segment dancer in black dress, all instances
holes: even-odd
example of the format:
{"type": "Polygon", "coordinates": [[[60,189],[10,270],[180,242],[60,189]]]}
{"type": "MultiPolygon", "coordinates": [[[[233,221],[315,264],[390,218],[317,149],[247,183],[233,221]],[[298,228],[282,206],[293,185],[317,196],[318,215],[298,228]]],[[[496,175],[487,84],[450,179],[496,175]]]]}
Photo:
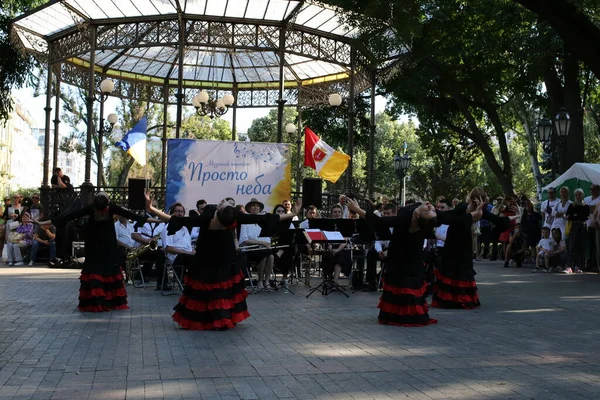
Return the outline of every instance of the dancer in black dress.
{"type": "Polygon", "coordinates": [[[59,227],[69,221],[84,217],[89,217],[85,226],[85,247],[84,251],[85,259],[80,277],[79,303],[78,309],[83,312],[97,312],[128,309],[127,300],[127,294],[124,286],[122,266],[120,264],[113,216],[118,215],[131,219],[142,225],[148,220],[147,216],[137,215],[110,202],[107,193],[100,192],[95,195],[92,204],[79,210],[39,223],[41,225],[53,225],[59,227]]]}
{"type": "Polygon", "coordinates": [[[244,276],[236,260],[236,250],[235,229],[238,224],[267,224],[271,228],[280,220],[290,220],[297,214],[301,207],[299,202],[296,203],[294,213],[281,215],[266,214],[262,215],[252,215],[236,211],[231,201],[223,200],[217,205],[207,205],[200,216],[186,217],[173,217],[151,206],[150,197],[146,195],[146,209],[168,223],[167,233],[175,232],[183,226],[190,227],[200,226],[195,258],[184,279],[184,291],[174,309],[173,319],[184,329],[201,330],[222,330],[235,327],[235,325],[249,317],[246,301],[247,293],[245,289],[244,276]]]}
{"type": "MultiPolygon", "coordinates": [[[[478,291],[475,279],[476,272],[473,267],[473,246],[471,224],[470,218],[461,218],[482,207],[480,199],[486,199],[485,191],[481,188],[475,188],[467,199],[467,203],[459,205],[447,213],[455,218],[455,223],[449,225],[445,244],[441,252],[441,264],[435,271],[436,282],[434,286],[434,295],[431,303],[431,307],[450,309],[472,309],[480,306],[478,291]]],[[[481,218],[495,224],[495,229],[506,230],[510,225],[509,217],[499,217],[489,212],[483,207],[481,218]]]]}
{"type": "Polygon", "coordinates": [[[372,212],[366,212],[360,208],[355,200],[348,200],[348,208],[358,213],[361,218],[366,218],[373,231],[387,227],[393,227],[392,237],[389,244],[388,254],[383,266],[384,281],[383,292],[378,307],[380,311],[378,319],[380,324],[403,326],[425,326],[437,323],[437,320],[430,318],[428,312],[428,305],[425,297],[428,285],[425,279],[425,272],[423,244],[427,234],[432,232],[434,227],[439,224],[451,225],[465,221],[469,224],[481,216],[481,207],[462,217],[457,218],[447,213],[437,212],[429,202],[422,203],[414,203],[399,210],[395,217],[379,217],[372,212]]]}

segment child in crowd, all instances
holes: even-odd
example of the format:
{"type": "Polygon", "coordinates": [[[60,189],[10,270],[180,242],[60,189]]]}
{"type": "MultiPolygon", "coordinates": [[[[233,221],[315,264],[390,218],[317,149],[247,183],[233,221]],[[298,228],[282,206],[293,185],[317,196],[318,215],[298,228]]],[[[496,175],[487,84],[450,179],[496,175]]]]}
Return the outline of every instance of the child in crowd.
{"type": "Polygon", "coordinates": [[[537,246],[536,267],[532,272],[546,272],[550,270],[551,266],[551,259],[554,253],[554,250],[556,246],[554,239],[550,237],[550,229],[547,227],[543,227],[541,233],[542,237],[537,246]]]}

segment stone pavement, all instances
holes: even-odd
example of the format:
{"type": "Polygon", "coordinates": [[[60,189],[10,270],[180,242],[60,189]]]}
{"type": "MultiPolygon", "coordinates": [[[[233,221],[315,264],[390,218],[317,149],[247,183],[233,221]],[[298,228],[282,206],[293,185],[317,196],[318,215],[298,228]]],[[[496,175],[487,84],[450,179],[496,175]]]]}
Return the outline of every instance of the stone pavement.
{"type": "Polygon", "coordinates": [[[376,323],[378,294],[358,292],[348,299],[335,292],[327,297],[316,294],[306,299],[307,288],[297,284],[295,295],[280,292],[252,294],[248,300],[251,317],[233,330],[221,332],[197,332],[178,329],[170,319],[176,296],[161,296],[152,290],[128,288],[131,310],[87,315],[77,312],[78,271],[4,266],[0,268],[0,399],[366,399],[600,399],[600,275],[531,274],[529,269],[503,269],[500,263],[483,262],[477,266],[482,308],[473,311],[432,309],[431,316],[439,320],[439,324],[420,328],[383,326],[376,323]]]}

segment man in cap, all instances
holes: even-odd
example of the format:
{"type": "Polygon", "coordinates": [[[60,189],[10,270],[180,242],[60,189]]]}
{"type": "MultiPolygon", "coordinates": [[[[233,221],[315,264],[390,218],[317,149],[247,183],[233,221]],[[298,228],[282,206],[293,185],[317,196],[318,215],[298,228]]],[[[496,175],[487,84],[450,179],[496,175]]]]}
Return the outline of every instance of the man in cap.
{"type": "MultiPolygon", "coordinates": [[[[256,263],[258,272],[258,276],[259,288],[261,284],[265,291],[273,290],[269,284],[269,279],[273,270],[274,257],[270,248],[271,244],[269,237],[260,237],[261,227],[257,224],[243,224],[241,227],[239,241],[240,246],[253,246],[252,251],[247,251],[248,261],[256,263]],[[258,250],[253,247],[258,245],[258,250]]],[[[254,197],[245,206],[246,212],[250,214],[260,214],[264,209],[264,204],[254,197]]]]}

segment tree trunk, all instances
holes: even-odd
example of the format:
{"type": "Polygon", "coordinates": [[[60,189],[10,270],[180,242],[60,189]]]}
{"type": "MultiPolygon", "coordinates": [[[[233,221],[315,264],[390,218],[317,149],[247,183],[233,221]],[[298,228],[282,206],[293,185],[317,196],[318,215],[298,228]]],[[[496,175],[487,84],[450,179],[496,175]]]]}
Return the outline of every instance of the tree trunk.
{"type": "Polygon", "coordinates": [[[533,124],[524,104],[518,112],[522,125],[523,125],[528,142],[528,152],[530,157],[532,170],[536,185],[536,191],[538,199],[541,199],[541,197],[543,182],[538,160],[538,155],[537,151],[538,147],[536,139],[536,131],[531,129],[533,124]]]}
{"type": "Polygon", "coordinates": [[[595,76],[600,79],[600,40],[600,28],[593,23],[575,4],[568,0],[514,0],[537,15],[551,26],[560,35],[569,51],[588,66],[595,76]]]}
{"type": "Polygon", "coordinates": [[[117,187],[122,187],[126,186],[128,175],[129,172],[135,161],[130,155],[128,161],[119,175],[117,183],[117,187]]]}
{"type": "Polygon", "coordinates": [[[577,162],[583,162],[585,150],[584,139],[583,114],[580,79],[579,61],[572,55],[566,52],[563,69],[565,85],[564,87],[565,97],[565,107],[570,116],[571,125],[564,148],[566,149],[562,166],[561,173],[565,171],[577,162]]]}
{"type": "MultiPolygon", "coordinates": [[[[485,159],[489,167],[496,177],[506,195],[514,195],[514,188],[512,180],[512,168],[510,162],[510,156],[507,151],[502,158],[503,166],[500,165],[492,149],[489,144],[488,139],[481,130],[468,108],[459,94],[455,93],[453,96],[458,108],[467,120],[470,129],[470,133],[459,129],[459,132],[468,137],[477,145],[482,152],[485,159]]],[[[496,132],[498,136],[498,141],[506,140],[502,133],[496,132]]],[[[456,131],[456,127],[450,125],[451,129],[456,131]]]]}

